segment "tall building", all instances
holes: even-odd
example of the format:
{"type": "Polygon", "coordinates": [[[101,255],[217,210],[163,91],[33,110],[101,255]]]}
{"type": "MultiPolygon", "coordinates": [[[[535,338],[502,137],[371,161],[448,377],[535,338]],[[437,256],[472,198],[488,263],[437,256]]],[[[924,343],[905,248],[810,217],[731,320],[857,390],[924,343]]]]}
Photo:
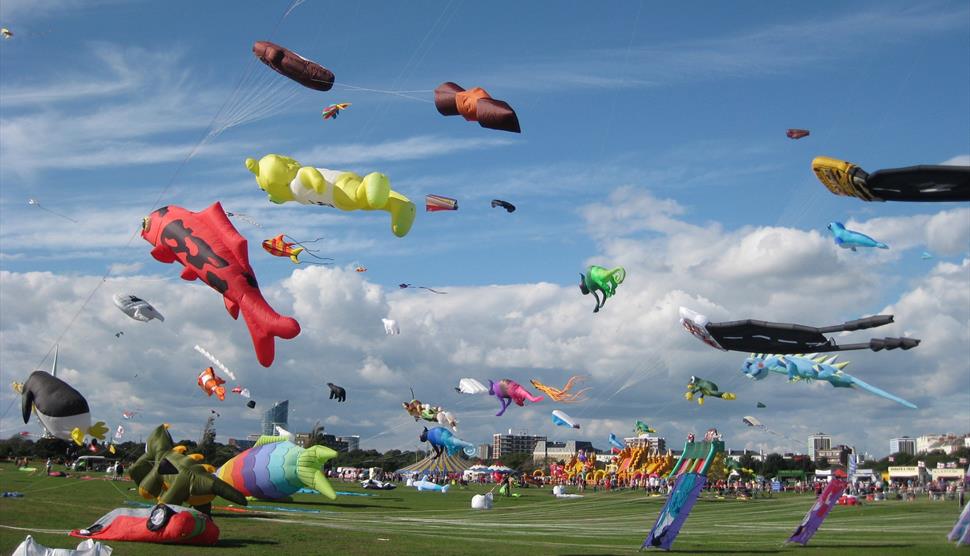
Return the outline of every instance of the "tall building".
{"type": "Polygon", "coordinates": [[[558,461],[562,460],[568,462],[580,449],[590,454],[596,453],[591,442],[585,441],[548,442],[544,440],[539,440],[535,445],[533,452],[533,462],[538,463],[545,462],[550,460],[554,461],[558,461]]]}
{"type": "Polygon", "coordinates": [[[645,435],[641,435],[634,437],[627,437],[623,439],[627,447],[636,448],[642,447],[647,449],[648,453],[662,453],[666,448],[666,443],[664,437],[645,435]]]}
{"type": "Polygon", "coordinates": [[[538,441],[544,441],[548,438],[544,436],[520,434],[518,435],[513,435],[510,430],[508,434],[501,434],[497,433],[493,435],[492,452],[493,459],[500,459],[505,456],[513,454],[523,453],[532,454],[538,441]]]}
{"type": "Polygon", "coordinates": [[[492,444],[480,444],[477,448],[476,455],[478,458],[484,461],[488,461],[492,459],[492,444]]]}
{"type": "Polygon", "coordinates": [[[275,434],[275,426],[279,426],[284,428],[288,428],[288,399],[275,404],[264,412],[262,422],[262,434],[271,436],[275,434]]]}
{"type": "Polygon", "coordinates": [[[337,436],[336,441],[345,443],[347,446],[346,450],[348,452],[360,449],[359,444],[360,439],[359,435],[352,435],[350,436],[337,436]]]}
{"type": "Polygon", "coordinates": [[[894,438],[890,440],[890,454],[903,453],[911,455],[916,455],[916,439],[905,436],[900,438],[894,438]]]}
{"type": "Polygon", "coordinates": [[[808,457],[814,461],[819,457],[817,453],[820,450],[831,450],[831,436],[830,436],[820,432],[808,437],[808,457]]]}

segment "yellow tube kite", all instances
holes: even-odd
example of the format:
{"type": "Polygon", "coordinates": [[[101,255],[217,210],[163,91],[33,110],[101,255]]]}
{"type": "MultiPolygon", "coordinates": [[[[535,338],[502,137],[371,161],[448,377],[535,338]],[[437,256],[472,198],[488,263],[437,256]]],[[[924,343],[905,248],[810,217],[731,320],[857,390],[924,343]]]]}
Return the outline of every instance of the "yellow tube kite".
{"type": "Polygon", "coordinates": [[[416,214],[416,207],[408,198],[390,188],[390,181],[386,175],[374,172],[362,177],[352,172],[304,166],[292,158],[270,153],[259,160],[247,157],[246,166],[256,177],[257,185],[266,192],[270,201],[278,204],[293,201],[303,204],[312,204],[331,207],[346,211],[365,210],[382,210],[390,213],[392,232],[398,237],[404,237],[410,230],[416,214]]]}

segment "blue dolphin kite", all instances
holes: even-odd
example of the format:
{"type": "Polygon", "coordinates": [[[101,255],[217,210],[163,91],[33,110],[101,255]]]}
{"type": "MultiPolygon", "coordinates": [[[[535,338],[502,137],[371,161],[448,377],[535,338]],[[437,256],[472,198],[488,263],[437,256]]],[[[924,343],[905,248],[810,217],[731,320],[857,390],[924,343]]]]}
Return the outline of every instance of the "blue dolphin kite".
{"type": "Polygon", "coordinates": [[[875,247],[883,249],[889,249],[889,246],[861,233],[846,229],[842,223],[838,222],[833,222],[828,225],[828,229],[832,232],[836,244],[840,247],[856,251],[856,247],[875,247]]]}

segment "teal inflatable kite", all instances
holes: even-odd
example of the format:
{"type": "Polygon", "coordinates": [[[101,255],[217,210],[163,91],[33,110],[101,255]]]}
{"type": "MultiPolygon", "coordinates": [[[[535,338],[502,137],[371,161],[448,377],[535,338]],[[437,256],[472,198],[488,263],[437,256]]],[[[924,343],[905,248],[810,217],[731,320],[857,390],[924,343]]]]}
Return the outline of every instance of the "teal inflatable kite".
{"type": "Polygon", "coordinates": [[[269,500],[284,500],[304,487],[314,489],[332,500],[336,498],[336,493],[321,470],[325,463],[337,455],[335,451],[328,447],[317,445],[304,449],[282,436],[261,436],[254,446],[237,455],[224,464],[216,473],[218,477],[247,496],[269,500]]]}

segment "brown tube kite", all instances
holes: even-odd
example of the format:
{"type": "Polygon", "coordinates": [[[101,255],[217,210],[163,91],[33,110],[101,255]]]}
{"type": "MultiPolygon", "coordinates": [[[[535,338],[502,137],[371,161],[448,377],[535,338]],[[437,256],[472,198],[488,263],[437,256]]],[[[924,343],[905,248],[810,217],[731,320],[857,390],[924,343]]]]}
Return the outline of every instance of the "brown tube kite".
{"type": "Polygon", "coordinates": [[[462,115],[467,121],[478,121],[481,127],[519,133],[522,132],[515,112],[506,102],[494,99],[483,89],[477,87],[467,91],[453,82],[446,82],[435,88],[435,105],[440,114],[447,116],[462,115]]]}
{"type": "Polygon", "coordinates": [[[328,91],[333,87],[335,76],[331,71],[314,62],[306,59],[291,50],[267,41],[256,41],[253,46],[253,52],[262,62],[280,74],[293,80],[311,89],[322,91],[328,91]]]}

